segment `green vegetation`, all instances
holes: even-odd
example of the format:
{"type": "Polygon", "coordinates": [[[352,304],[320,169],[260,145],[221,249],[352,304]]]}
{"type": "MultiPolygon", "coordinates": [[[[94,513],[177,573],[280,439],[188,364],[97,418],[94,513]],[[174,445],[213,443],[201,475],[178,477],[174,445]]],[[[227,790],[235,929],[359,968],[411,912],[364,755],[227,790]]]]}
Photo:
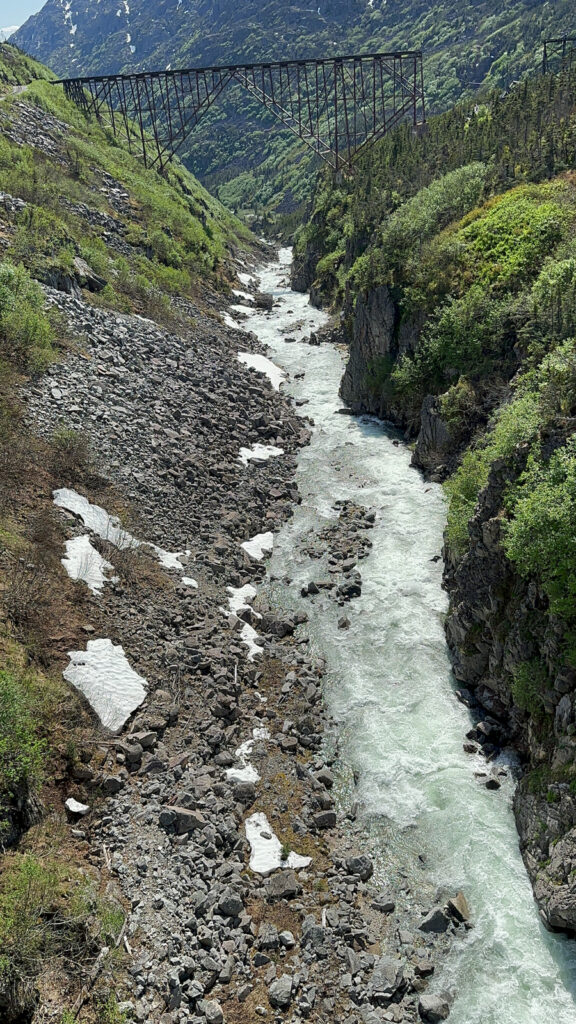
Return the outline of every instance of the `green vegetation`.
{"type": "MultiPolygon", "coordinates": [[[[116,944],[124,921],[124,914],[120,905],[101,897],[90,880],[73,870],[65,868],[55,857],[39,859],[32,854],[15,854],[5,859],[0,885],[0,1006],[9,1004],[13,1012],[18,1006],[24,1012],[29,1012],[35,1001],[33,980],[40,971],[56,967],[59,961],[66,963],[73,961],[77,969],[93,961],[101,947],[116,944]]],[[[113,999],[102,1006],[101,1020],[111,1024],[122,1021],[113,999]]]]}
{"type": "MultiPolygon", "coordinates": [[[[79,0],[73,11],[80,27],[71,49],[69,29],[56,6],[48,5],[35,20],[34,30],[22,27],[15,41],[63,75],[78,67],[93,73],[172,67],[199,67],[253,60],[294,58],[343,53],[372,53],[406,48],[424,51],[426,99],[431,112],[446,110],[465,95],[481,106],[486,88],[501,90],[541,66],[543,38],[574,32],[573,4],[568,0],[534,4],[534,0],[507,0],[501,5],[492,0],[463,4],[455,0],[422,4],[422,0],[335,2],[320,7],[298,0],[289,7],[274,0],[263,6],[255,0],[239,5],[227,0],[208,0],[192,10],[165,0],[145,0],[131,10],[128,25],[123,10],[117,18],[115,0],[101,0],[96,9],[91,0],[79,0]],[[137,49],[132,53],[126,41],[128,31],[137,49]]],[[[239,88],[235,97],[230,86],[186,141],[185,161],[226,204],[249,215],[282,214],[303,206],[308,200],[318,162],[252,98],[239,88]]],[[[405,180],[412,176],[409,163],[405,164],[405,180]]]]}
{"type": "Polygon", "coordinates": [[[0,675],[0,793],[11,799],[19,792],[23,792],[38,785],[41,779],[46,753],[46,742],[38,736],[36,730],[37,717],[39,709],[39,694],[31,679],[2,671],[0,675]]]}
{"type": "Polygon", "coordinates": [[[548,673],[545,666],[537,658],[529,662],[522,662],[515,670],[512,683],[512,695],[517,706],[523,710],[529,712],[533,719],[538,720],[542,717],[543,711],[542,696],[543,692],[550,684],[548,673]]]}
{"type": "Polygon", "coordinates": [[[4,261],[0,266],[0,356],[13,362],[17,367],[34,371],[43,370],[54,357],[54,331],[48,317],[44,311],[44,299],[40,288],[21,264],[17,266],[4,261]]]}
{"type": "Polygon", "coordinates": [[[574,528],[576,521],[576,438],[572,436],[546,460],[538,449],[530,455],[528,465],[511,494],[509,505],[511,518],[507,526],[505,548],[508,555],[523,576],[537,576],[549,600],[551,612],[566,621],[572,628],[576,628],[576,534],[574,528]]]}
{"type": "Polygon", "coordinates": [[[518,445],[535,438],[540,424],[538,404],[534,395],[528,392],[497,412],[493,428],[481,440],[478,444],[465,452],[460,468],[446,483],[446,491],[450,500],[446,533],[446,539],[451,552],[456,555],[462,555],[467,548],[468,536],[468,523],[473,513],[481,490],[487,483],[491,468],[496,460],[509,459],[514,453],[518,445]]]}
{"type": "Polygon", "coordinates": [[[172,163],[164,177],[146,167],[118,144],[109,131],[87,117],[65,97],[61,89],[50,84],[45,70],[7,46],[0,47],[0,68],[8,62],[13,80],[30,81],[31,64],[37,69],[36,79],[26,88],[25,101],[38,109],[38,124],[46,116],[57,137],[62,136],[57,156],[27,143],[31,132],[26,121],[19,127],[21,96],[6,93],[0,106],[0,172],[3,190],[27,202],[26,209],[2,215],[10,227],[6,257],[16,265],[24,265],[33,277],[51,284],[65,280],[83,282],[74,262],[80,257],[101,280],[92,301],[114,308],[156,315],[170,324],[175,320],[169,297],[182,294],[197,298],[208,290],[226,287],[226,263],[232,248],[251,240],[246,228],[213,199],[178,162],[172,163]]]}

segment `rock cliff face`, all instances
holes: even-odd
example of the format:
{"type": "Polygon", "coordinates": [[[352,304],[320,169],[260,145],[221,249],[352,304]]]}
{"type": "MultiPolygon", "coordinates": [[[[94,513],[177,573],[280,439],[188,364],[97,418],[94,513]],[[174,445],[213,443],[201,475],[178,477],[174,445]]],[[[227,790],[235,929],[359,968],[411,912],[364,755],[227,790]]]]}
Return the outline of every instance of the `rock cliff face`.
{"type": "Polygon", "coordinates": [[[544,923],[551,928],[576,932],[576,888],[573,871],[576,861],[576,793],[563,775],[563,768],[573,763],[576,753],[574,718],[576,675],[569,670],[552,668],[560,662],[561,629],[550,613],[547,600],[534,581],[521,579],[515,572],[502,547],[502,517],[506,487],[517,479],[525,466],[527,451],[520,448],[511,461],[496,461],[469,524],[470,548],[458,566],[446,561],[445,582],[451,598],[446,627],[456,678],[477,700],[481,719],[473,735],[490,757],[509,743],[519,752],[526,770],[516,792],[514,806],[522,852],[544,923]],[[541,680],[537,704],[523,711],[526,701],[515,683],[521,670],[528,671],[535,681],[538,665],[544,666],[549,675],[541,680]]]}
{"type": "MultiPolygon", "coordinates": [[[[445,585],[451,597],[446,629],[456,679],[476,713],[477,723],[471,736],[489,759],[510,744],[519,753],[525,772],[517,788],[514,806],[522,852],[545,925],[576,933],[576,791],[562,771],[576,759],[576,673],[556,667],[561,663],[562,627],[549,612],[548,602],[535,581],[521,578],[507,558],[501,541],[506,492],[527,466],[528,447],[519,446],[512,459],[495,461],[469,524],[470,542],[466,554],[458,561],[445,552],[445,585]],[[515,683],[520,673],[528,674],[528,685],[537,696],[531,702],[515,683]]],[[[341,386],[341,396],[355,413],[369,413],[392,420],[405,428],[408,436],[417,437],[413,463],[431,476],[442,479],[452,471],[467,439],[452,431],[442,416],[440,399],[430,394],[413,414],[397,406],[384,381],[397,357],[417,348],[422,322],[402,322],[390,290],[383,286],[358,297],[353,313],[349,359],[341,386]]],[[[551,449],[565,443],[566,433],[544,440],[551,449]]]]}
{"type": "Polygon", "coordinates": [[[382,386],[382,381],[394,361],[405,353],[413,351],[417,345],[421,324],[414,320],[401,321],[399,310],[387,286],[379,286],[365,295],[361,293],[357,297],[354,309],[349,359],[341,385],[341,396],[356,413],[368,413],[387,418],[400,418],[404,425],[408,425],[404,416],[390,403],[382,386]]]}
{"type": "Polygon", "coordinates": [[[341,385],[340,395],[355,413],[366,413],[391,420],[404,428],[408,436],[416,439],[412,463],[431,476],[445,477],[461,445],[462,439],[454,434],[442,416],[440,402],[434,395],[426,396],[420,408],[404,408],[395,402],[390,389],[386,387],[385,379],[393,363],[405,353],[413,352],[417,346],[424,317],[414,317],[408,320],[401,320],[400,312],[388,288],[382,285],[365,295],[360,294],[355,303],[348,361],[341,385]]]}

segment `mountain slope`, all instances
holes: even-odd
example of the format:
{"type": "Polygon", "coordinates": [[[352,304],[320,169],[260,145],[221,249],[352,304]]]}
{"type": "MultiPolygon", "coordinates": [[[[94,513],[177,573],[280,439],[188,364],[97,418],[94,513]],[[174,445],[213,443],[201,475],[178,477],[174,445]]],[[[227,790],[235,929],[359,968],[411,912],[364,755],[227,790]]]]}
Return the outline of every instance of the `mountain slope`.
{"type": "MultiPolygon", "coordinates": [[[[430,110],[444,110],[465,92],[475,92],[480,85],[508,86],[515,78],[540,67],[542,39],[576,30],[571,0],[558,0],[553,5],[539,0],[477,0],[463,4],[455,0],[431,4],[416,0],[355,0],[351,3],[335,0],[319,4],[298,0],[287,6],[279,2],[233,4],[230,0],[99,0],[51,0],[16,33],[14,42],[64,75],[112,72],[184,66],[201,66],[247,59],[262,60],[402,48],[424,48],[426,85],[430,110]]],[[[221,188],[222,199],[235,207],[259,202],[277,207],[294,205],[308,196],[311,161],[289,137],[280,133],[259,107],[231,97],[219,104],[190,139],[185,160],[211,189],[221,188]]]]}

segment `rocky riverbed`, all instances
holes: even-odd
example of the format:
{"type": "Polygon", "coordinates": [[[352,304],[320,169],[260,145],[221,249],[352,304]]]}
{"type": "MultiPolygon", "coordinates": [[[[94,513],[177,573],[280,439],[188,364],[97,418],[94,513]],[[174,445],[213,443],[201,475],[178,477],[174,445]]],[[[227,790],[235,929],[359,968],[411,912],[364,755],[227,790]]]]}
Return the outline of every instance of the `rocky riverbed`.
{"type": "MultiPolygon", "coordinates": [[[[339,781],[323,737],[330,726],[322,700],[323,659],[310,651],[305,629],[306,599],[298,613],[282,613],[254,594],[265,575],[265,552],[299,500],[294,473],[299,450],[308,442],[310,426],[267,378],[238,360],[239,350],[265,354],[260,342],[187,305],[189,329],[170,335],[151,321],[94,308],[79,298],[46,289],[78,341],[71,355],[28,391],[30,424],[48,435],[63,424],[87,434],[98,457],[98,470],[84,496],[119,519],[129,534],[179,557],[159,558],[153,547],[120,547],[111,536],[89,536],[116,572],[95,597],[85,637],[120,643],[131,666],[145,680],[147,697],[119,736],[101,731],[96,747],[82,751],[68,795],[84,808],[70,814],[70,833],[128,912],[122,943],[128,959],[118,994],[130,1020],[163,1022],[336,1021],[347,1024],[444,1020],[449,1014],[451,994],[426,992],[438,961],[469,922],[464,898],[422,904],[408,881],[401,892],[374,880],[368,838],[334,797],[339,781]]],[[[370,514],[346,504],[326,534],[330,590],[338,604],[348,603],[362,584],[355,564],[369,551],[370,514]]],[[[87,533],[81,516],[63,509],[71,539],[87,533]]],[[[256,290],[255,268],[239,270],[241,287],[256,290]]]]}

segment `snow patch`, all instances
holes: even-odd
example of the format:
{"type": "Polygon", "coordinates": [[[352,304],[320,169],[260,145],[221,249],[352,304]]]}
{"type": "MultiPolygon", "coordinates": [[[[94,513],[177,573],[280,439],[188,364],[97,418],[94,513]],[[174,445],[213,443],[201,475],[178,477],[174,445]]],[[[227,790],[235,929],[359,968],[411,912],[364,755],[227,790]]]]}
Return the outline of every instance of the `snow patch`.
{"type": "Polygon", "coordinates": [[[144,546],[151,548],[156,554],[163,567],[176,570],[182,572],[185,567],[180,559],[189,557],[191,551],[187,550],[182,552],[170,552],[153,543],[140,541],[130,534],[122,525],[118,518],[110,515],[101,507],[92,503],[73,489],[61,488],[53,492],[53,500],[56,505],[80,517],[87,528],[103,539],[108,541],[121,550],[134,549],[144,546]]]}
{"type": "Polygon", "coordinates": [[[239,588],[227,587],[228,599],[230,613],[238,615],[240,611],[246,610],[250,607],[256,596],[257,592],[255,587],[250,584],[247,584],[239,588]]]}
{"type": "Polygon", "coordinates": [[[187,586],[189,586],[195,589],[198,589],[198,584],[196,580],[190,577],[185,576],[181,578],[181,583],[187,586]]]}
{"type": "Polygon", "coordinates": [[[187,557],[192,553],[189,549],[182,552],[172,553],[152,543],[147,542],[146,546],[150,547],[157,555],[160,562],[164,568],[182,571],[185,568],[181,561],[182,558],[187,557]]]}
{"type": "Polygon", "coordinates": [[[237,782],[246,782],[255,783],[259,781],[260,776],[254,766],[250,764],[249,759],[254,743],[254,739],[245,741],[234,753],[240,763],[238,767],[234,767],[227,769],[226,774],[228,779],[237,782]]]}
{"type": "Polygon", "coordinates": [[[266,357],[262,355],[245,352],[240,352],[238,355],[238,360],[248,367],[267,376],[275,390],[279,390],[280,386],[285,381],[287,376],[286,372],[279,367],[266,357]]]}
{"type": "Polygon", "coordinates": [[[242,543],[241,546],[251,558],[260,561],[266,556],[272,553],[274,545],[274,535],[271,531],[253,536],[254,537],[249,540],[242,543]]]}
{"type": "Polygon", "coordinates": [[[239,634],[243,642],[249,650],[247,656],[249,661],[253,661],[258,656],[263,654],[262,646],[256,642],[259,638],[257,631],[246,622],[239,634]]]}
{"type": "MultiPolygon", "coordinates": [[[[232,289],[232,293],[237,297],[245,300],[253,304],[254,298],[250,293],[237,289],[232,289]]],[[[250,311],[253,312],[253,307],[250,307],[250,311]]]]}
{"type": "Polygon", "coordinates": [[[249,761],[255,741],[270,739],[270,734],[268,729],[264,727],[255,727],[253,730],[253,738],[244,742],[235,752],[236,757],[240,763],[239,767],[234,767],[227,769],[226,774],[229,779],[233,781],[243,781],[256,783],[260,778],[259,774],[249,761]]]}
{"type": "Polygon", "coordinates": [[[256,443],[252,448],[245,447],[241,447],[239,455],[239,459],[245,467],[250,461],[263,462],[267,461],[272,458],[280,456],[284,454],[284,450],[276,446],[270,445],[264,445],[260,443],[256,443]]]}
{"type": "Polygon", "coordinates": [[[252,815],[245,821],[246,836],[251,848],[251,855],[249,865],[252,871],[265,876],[280,868],[290,868],[298,870],[309,866],[311,862],[311,858],[291,852],[286,859],[282,859],[282,845],[272,829],[265,814],[260,812],[252,815]]]}
{"type": "Polygon", "coordinates": [[[251,284],[255,283],[255,279],[252,275],[245,273],[240,272],[236,275],[238,279],[243,285],[248,286],[251,284]]]}
{"type": "Polygon", "coordinates": [[[93,547],[88,535],[81,535],[66,541],[66,555],[61,561],[70,577],[74,580],[82,580],[94,594],[99,594],[105,583],[110,581],[106,574],[105,570],[112,570],[113,566],[93,547]]]}
{"type": "Polygon", "coordinates": [[[70,664],[63,672],[63,677],[84,695],[98,716],[103,726],[111,731],[118,732],[130,716],[143,702],[147,693],[147,681],[132,669],[121,645],[115,646],[109,638],[88,641],[86,651],[69,651],[70,664]]]}
{"type": "Polygon", "coordinates": [[[53,492],[53,500],[56,505],[67,510],[80,517],[87,528],[103,539],[109,541],[121,550],[139,546],[139,542],[124,528],[117,517],[109,515],[102,507],[92,504],[83,496],[72,489],[62,488],[53,492]]]}
{"type": "Polygon", "coordinates": [[[8,40],[11,35],[17,31],[20,26],[14,25],[0,29],[0,41],[4,42],[8,40]]]}
{"type": "Polygon", "coordinates": [[[245,328],[232,318],[228,313],[224,312],[222,315],[223,319],[225,325],[236,330],[243,331],[245,332],[245,328]]]}

